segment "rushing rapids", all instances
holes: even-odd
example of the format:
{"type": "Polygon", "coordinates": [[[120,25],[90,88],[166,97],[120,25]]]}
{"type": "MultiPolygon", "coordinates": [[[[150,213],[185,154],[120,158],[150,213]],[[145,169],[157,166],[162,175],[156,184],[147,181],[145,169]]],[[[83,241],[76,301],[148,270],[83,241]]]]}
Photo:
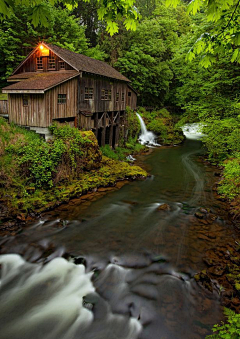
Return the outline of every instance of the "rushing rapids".
{"type": "Polygon", "coordinates": [[[222,201],[216,201],[211,190],[214,179],[213,171],[198,160],[198,155],[202,153],[201,141],[196,138],[186,139],[183,146],[154,148],[148,156],[140,156],[138,160],[144,164],[151,176],[146,181],[132,182],[116,191],[110,191],[101,197],[91,197],[83,202],[76,199],[44,215],[37,222],[29,224],[20,234],[1,240],[1,284],[0,299],[1,339],[28,339],[32,338],[63,339],[110,339],[114,338],[143,339],[202,339],[209,333],[212,326],[223,318],[220,303],[220,287],[212,282],[212,290],[207,290],[195,282],[194,275],[205,267],[204,254],[216,246],[224,248],[226,243],[234,243],[234,227],[224,220],[222,201]],[[196,217],[200,207],[207,212],[200,218],[196,217]]]}

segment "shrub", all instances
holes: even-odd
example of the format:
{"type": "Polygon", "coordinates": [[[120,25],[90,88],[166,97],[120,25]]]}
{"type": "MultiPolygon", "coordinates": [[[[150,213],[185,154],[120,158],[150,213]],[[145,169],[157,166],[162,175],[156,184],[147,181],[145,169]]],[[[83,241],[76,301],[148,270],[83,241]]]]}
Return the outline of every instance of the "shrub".
{"type": "Polygon", "coordinates": [[[227,317],[227,322],[225,323],[222,322],[220,325],[214,325],[213,330],[214,334],[210,335],[207,336],[206,339],[238,339],[240,336],[240,314],[236,314],[234,311],[225,308],[224,312],[227,317]]]}
{"type": "Polygon", "coordinates": [[[208,151],[209,156],[209,160],[216,163],[222,162],[235,152],[240,152],[240,119],[229,118],[231,119],[218,120],[208,121],[203,129],[204,134],[207,134],[203,139],[208,151]]]}
{"type": "Polygon", "coordinates": [[[218,189],[219,193],[222,194],[228,198],[231,199],[235,198],[239,193],[240,195],[240,153],[238,153],[237,155],[236,153],[236,158],[227,160],[224,164],[223,178],[220,183],[220,185],[218,189]]]}

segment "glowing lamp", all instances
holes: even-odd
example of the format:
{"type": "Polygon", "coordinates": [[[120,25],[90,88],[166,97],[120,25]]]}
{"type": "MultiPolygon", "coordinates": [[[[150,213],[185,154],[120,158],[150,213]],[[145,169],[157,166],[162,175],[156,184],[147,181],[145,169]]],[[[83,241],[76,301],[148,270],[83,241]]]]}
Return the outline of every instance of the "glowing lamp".
{"type": "Polygon", "coordinates": [[[48,49],[44,46],[41,44],[39,46],[40,53],[41,51],[41,56],[49,56],[49,49],[48,49]]]}

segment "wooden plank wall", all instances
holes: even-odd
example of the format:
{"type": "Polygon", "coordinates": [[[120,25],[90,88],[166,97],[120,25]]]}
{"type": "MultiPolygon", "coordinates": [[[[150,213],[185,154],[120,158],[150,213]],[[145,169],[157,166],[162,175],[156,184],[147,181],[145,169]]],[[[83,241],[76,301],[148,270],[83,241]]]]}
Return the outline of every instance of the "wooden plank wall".
{"type": "MultiPolygon", "coordinates": [[[[41,56],[41,53],[39,49],[37,49],[35,53],[20,67],[16,73],[16,74],[28,72],[33,72],[40,71],[38,72],[52,71],[56,71],[60,70],[60,64],[59,62],[63,59],[61,59],[56,55],[50,51],[49,57],[47,56],[42,57],[43,61],[43,70],[37,70],[36,67],[36,59],[41,56]],[[55,69],[48,69],[48,58],[50,57],[54,57],[55,59],[55,69]]],[[[73,70],[73,68],[69,65],[66,62],[65,65],[65,69],[68,70],[73,70]]]]}
{"type": "Polygon", "coordinates": [[[128,88],[127,91],[127,98],[126,102],[127,106],[129,106],[131,109],[136,110],[137,104],[137,94],[130,88],[128,88]]]}
{"type": "Polygon", "coordinates": [[[77,89],[78,89],[77,85],[78,81],[77,78],[74,78],[59,85],[49,90],[45,94],[45,104],[46,114],[47,126],[51,125],[53,119],[59,119],[71,117],[77,117],[77,89]],[[67,100],[66,104],[58,104],[58,94],[67,94],[67,100]]]}
{"type": "Polygon", "coordinates": [[[0,100],[0,114],[8,114],[8,100],[0,100]]]}
{"type": "Polygon", "coordinates": [[[77,117],[77,79],[72,79],[60,85],[59,85],[48,91],[44,94],[29,94],[28,106],[23,106],[23,94],[9,94],[9,120],[19,125],[37,127],[49,127],[52,123],[53,119],[62,118],[77,117]],[[67,100],[66,104],[58,104],[58,94],[66,94],[67,100]]]}
{"type": "Polygon", "coordinates": [[[107,79],[99,76],[99,77],[88,74],[83,74],[83,76],[80,80],[79,110],[81,112],[93,112],[91,113],[100,112],[107,112],[124,110],[126,109],[127,87],[127,83],[119,81],[107,79]],[[112,100],[101,100],[102,89],[111,90],[112,92],[112,100]],[[93,99],[85,100],[85,88],[93,88],[93,99]],[[118,92],[119,94],[119,100],[117,103],[116,98],[118,92]],[[124,101],[122,101],[122,93],[124,93],[124,101]]]}
{"type": "Polygon", "coordinates": [[[44,112],[45,112],[44,98],[44,94],[29,94],[28,106],[23,106],[23,94],[8,94],[9,102],[9,121],[23,126],[46,127],[48,126],[46,121],[44,112]]]}

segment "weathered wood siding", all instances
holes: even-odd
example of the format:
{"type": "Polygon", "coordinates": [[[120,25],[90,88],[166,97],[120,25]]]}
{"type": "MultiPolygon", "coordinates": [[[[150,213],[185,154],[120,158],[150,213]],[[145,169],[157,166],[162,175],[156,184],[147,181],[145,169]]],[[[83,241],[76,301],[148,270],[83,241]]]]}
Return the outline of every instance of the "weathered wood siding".
{"type": "MultiPolygon", "coordinates": [[[[37,70],[37,58],[42,56],[41,55],[41,50],[37,49],[34,54],[32,54],[26,62],[17,70],[16,74],[28,72],[35,72],[40,71],[38,72],[49,71],[56,71],[60,70],[60,61],[64,61],[61,59],[56,55],[53,52],[49,51],[49,56],[44,56],[42,57],[43,65],[43,69],[41,70],[37,70]],[[49,68],[49,58],[54,58],[55,60],[55,68],[49,68]]],[[[65,69],[68,70],[74,70],[71,66],[64,62],[65,69]]]]}
{"type": "Polygon", "coordinates": [[[45,108],[46,114],[47,126],[51,125],[53,119],[61,119],[71,117],[77,117],[77,101],[78,79],[74,78],[59,85],[45,92],[45,108]],[[58,94],[66,94],[67,99],[65,104],[58,104],[58,94]]]}
{"type": "Polygon", "coordinates": [[[128,87],[127,90],[127,96],[126,105],[130,107],[131,109],[136,110],[137,104],[137,95],[132,89],[128,87]]]}
{"type": "Polygon", "coordinates": [[[45,106],[44,102],[45,102],[43,94],[30,94],[28,97],[28,106],[23,106],[23,98],[22,94],[8,94],[9,102],[9,121],[23,126],[27,126],[48,127],[47,122],[45,116],[45,106]]]}
{"type": "Polygon", "coordinates": [[[57,119],[73,117],[77,117],[77,79],[72,79],[68,81],[49,90],[44,94],[28,94],[28,105],[26,106],[23,105],[23,94],[9,94],[9,120],[19,125],[25,126],[38,127],[49,127],[52,123],[53,119],[57,119]],[[66,94],[66,103],[62,104],[58,104],[58,94],[66,94]]]}
{"type": "Polygon", "coordinates": [[[8,100],[0,100],[0,114],[8,114],[8,100]]]}
{"type": "Polygon", "coordinates": [[[82,78],[80,78],[79,87],[79,112],[89,112],[93,113],[98,112],[107,112],[125,110],[126,108],[127,88],[127,84],[123,82],[114,80],[106,79],[99,77],[86,74],[83,74],[82,78]],[[111,90],[111,100],[102,100],[102,90],[111,90]],[[85,99],[85,88],[93,88],[93,99],[85,99]],[[124,100],[122,100],[122,93],[124,96],[124,100]],[[119,97],[117,102],[117,92],[119,97]]]}

